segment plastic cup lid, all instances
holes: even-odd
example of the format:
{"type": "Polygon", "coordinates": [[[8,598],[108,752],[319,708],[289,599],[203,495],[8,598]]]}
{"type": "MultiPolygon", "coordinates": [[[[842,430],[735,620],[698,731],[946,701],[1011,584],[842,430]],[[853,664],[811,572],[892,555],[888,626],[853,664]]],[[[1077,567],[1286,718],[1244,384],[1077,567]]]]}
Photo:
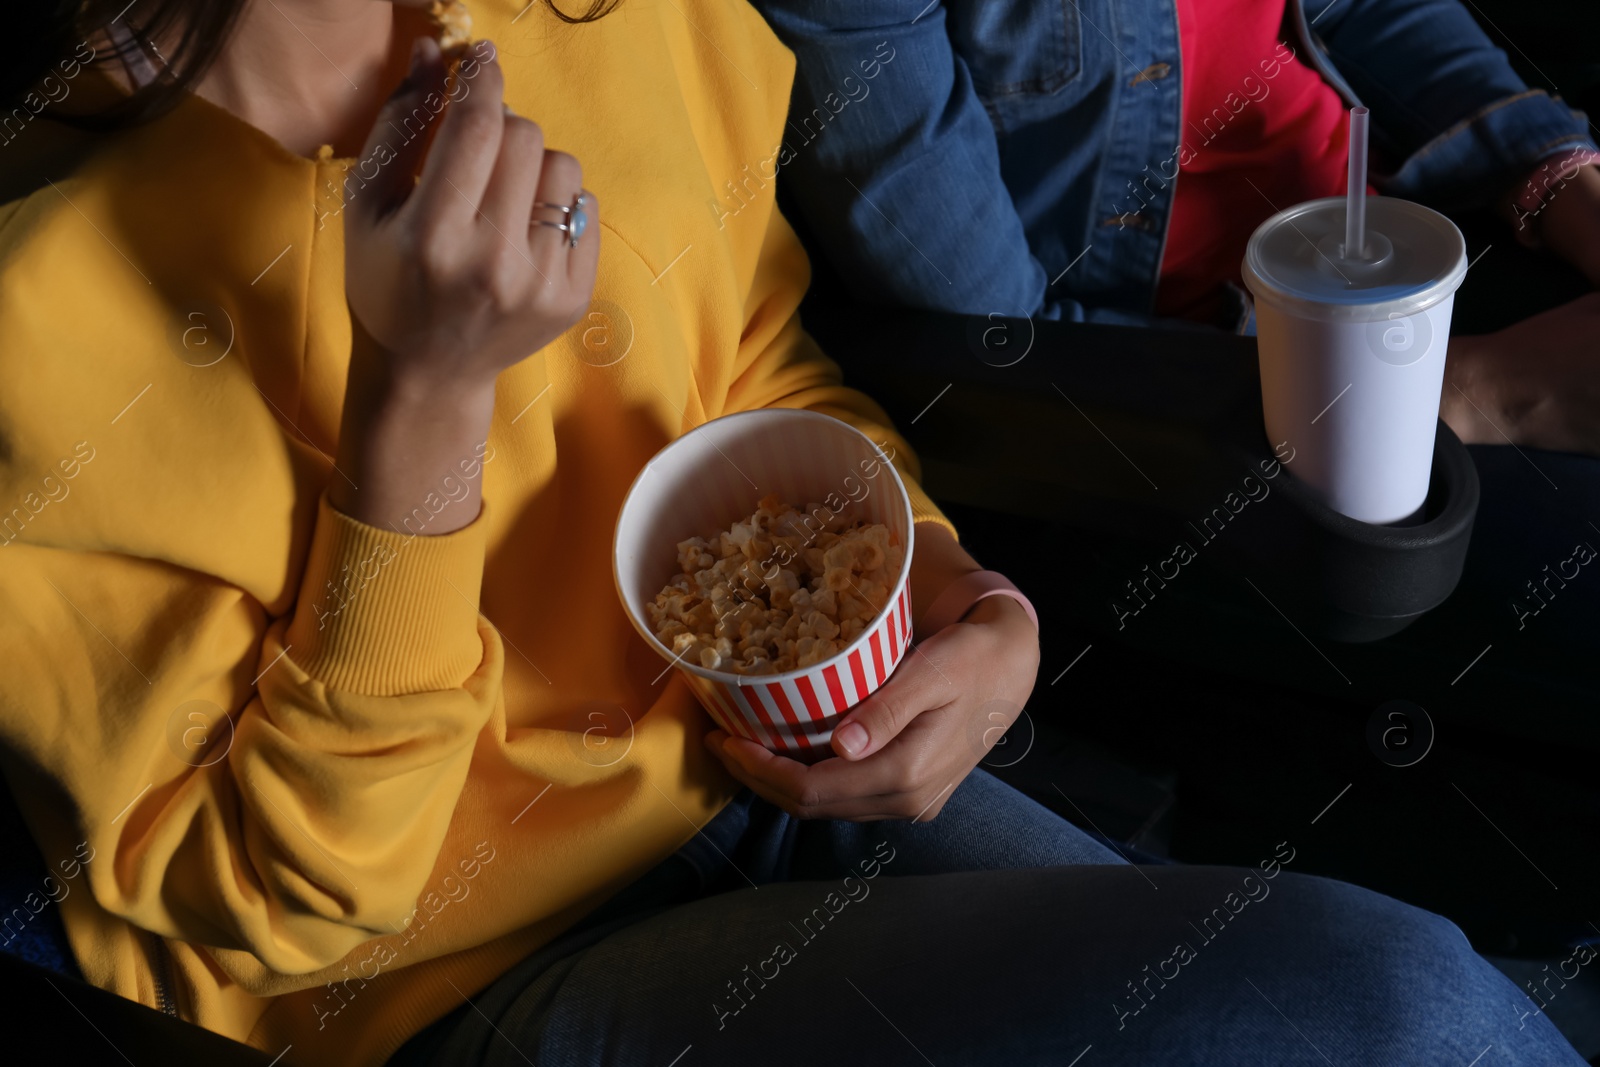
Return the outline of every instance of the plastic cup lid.
{"type": "Polygon", "coordinates": [[[1346,257],[1344,246],[1346,203],[1342,196],[1305,202],[1275,214],[1259,226],[1248,243],[1242,270],[1244,281],[1258,301],[1270,304],[1298,317],[1332,321],[1374,321],[1414,315],[1454,294],[1465,274],[1467,265],[1464,238],[1447,217],[1414,202],[1384,197],[1367,197],[1365,257],[1346,257]]]}

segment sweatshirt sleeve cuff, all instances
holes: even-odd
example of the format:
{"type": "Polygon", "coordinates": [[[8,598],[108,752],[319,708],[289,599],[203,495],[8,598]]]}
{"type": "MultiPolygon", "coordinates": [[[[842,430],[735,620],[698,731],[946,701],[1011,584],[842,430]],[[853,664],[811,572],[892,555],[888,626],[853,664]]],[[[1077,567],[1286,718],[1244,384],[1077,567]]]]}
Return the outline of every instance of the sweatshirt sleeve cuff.
{"type": "Polygon", "coordinates": [[[902,480],[908,495],[911,506],[913,523],[931,522],[945,527],[959,543],[959,534],[954,526],[916,481],[902,472],[902,480]]]}
{"type": "Polygon", "coordinates": [[[330,689],[385,696],[458,688],[482,662],[483,648],[476,624],[485,553],[485,515],[481,512],[468,527],[439,536],[419,536],[388,531],[362,523],[334,509],[323,496],[297,604],[285,638],[289,655],[309,676],[330,689]]]}

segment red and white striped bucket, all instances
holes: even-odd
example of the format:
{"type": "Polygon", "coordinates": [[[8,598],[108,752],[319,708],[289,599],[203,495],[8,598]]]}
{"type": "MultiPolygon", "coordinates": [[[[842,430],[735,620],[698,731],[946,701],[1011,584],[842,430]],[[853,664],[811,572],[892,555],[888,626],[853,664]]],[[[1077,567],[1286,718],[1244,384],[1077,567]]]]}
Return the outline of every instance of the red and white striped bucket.
{"type": "Polygon", "coordinates": [[[833,729],[840,717],[886,681],[908,649],[911,633],[909,576],[913,545],[912,509],[904,485],[882,449],[854,427],[827,415],[806,410],[773,408],[731,414],[706,423],[665,446],[637,476],[620,510],[614,542],[614,575],[618,593],[634,626],[652,648],[679,670],[720,728],[801,760],[826,758],[833,729]],[[681,660],[655,636],[645,607],[678,571],[676,544],[693,536],[709,537],[750,515],[768,492],[797,507],[842,501],[845,518],[885,524],[905,554],[888,603],[848,647],[818,664],[780,674],[745,676],[681,660]]]}

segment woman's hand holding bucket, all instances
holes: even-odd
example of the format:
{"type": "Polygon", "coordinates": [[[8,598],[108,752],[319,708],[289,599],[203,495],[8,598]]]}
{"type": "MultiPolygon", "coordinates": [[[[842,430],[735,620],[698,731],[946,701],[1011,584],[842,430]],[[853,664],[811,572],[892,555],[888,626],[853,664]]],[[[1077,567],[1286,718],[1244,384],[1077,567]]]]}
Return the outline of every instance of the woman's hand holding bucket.
{"type": "MultiPolygon", "coordinates": [[[[1038,631],[1018,602],[1001,596],[980,600],[964,618],[917,643],[884,685],[850,711],[834,730],[831,744],[838,757],[808,765],[717,729],[706,736],[706,744],[721,759],[730,774],[764,798],[798,817],[867,821],[891,819],[925,821],[936,816],[953,791],[1019,715],[1034,685],[1039,663],[1038,631]]],[[[944,528],[924,522],[917,527],[917,561],[913,571],[913,601],[927,605],[935,599],[939,583],[978,566],[944,528]]]]}

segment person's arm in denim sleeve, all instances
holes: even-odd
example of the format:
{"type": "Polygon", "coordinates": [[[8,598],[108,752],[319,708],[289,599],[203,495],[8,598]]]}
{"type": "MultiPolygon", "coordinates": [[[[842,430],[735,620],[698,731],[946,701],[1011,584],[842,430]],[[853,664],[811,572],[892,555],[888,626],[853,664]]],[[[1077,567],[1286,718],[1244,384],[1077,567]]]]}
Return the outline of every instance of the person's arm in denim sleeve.
{"type": "MultiPolygon", "coordinates": [[[[1031,255],[1024,230],[1002,178],[995,131],[974,88],[965,63],[952,50],[942,4],[929,7],[900,0],[755,0],[755,5],[797,57],[797,73],[779,166],[821,252],[860,298],[869,301],[968,314],[1040,312],[1047,281],[1043,266],[1031,255]]],[[[1071,301],[1060,301],[1043,310],[1044,317],[1082,320],[1102,317],[1071,301]]]]}
{"type": "Polygon", "coordinates": [[[1388,156],[1394,171],[1375,177],[1384,192],[1460,208],[1483,207],[1536,168],[1542,160],[1565,150],[1592,144],[1587,119],[1541,91],[1529,89],[1459,0],[1305,0],[1304,11],[1309,30],[1322,40],[1337,71],[1373,115],[1375,143],[1388,156]]]}

